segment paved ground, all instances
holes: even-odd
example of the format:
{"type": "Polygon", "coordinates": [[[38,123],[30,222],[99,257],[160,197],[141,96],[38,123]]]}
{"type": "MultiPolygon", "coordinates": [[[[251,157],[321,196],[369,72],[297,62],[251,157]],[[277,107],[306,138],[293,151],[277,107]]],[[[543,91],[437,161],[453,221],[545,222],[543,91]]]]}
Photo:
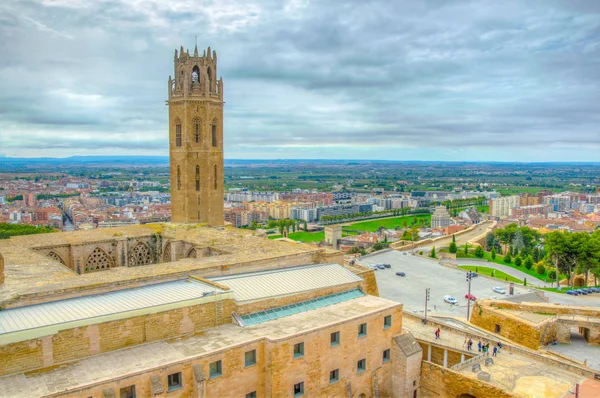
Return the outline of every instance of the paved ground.
{"type": "Polygon", "coordinates": [[[571,344],[561,343],[555,346],[549,345],[546,349],[557,352],[563,355],[569,356],[577,360],[582,361],[587,360],[587,365],[594,369],[600,370],[600,346],[589,345],[581,334],[578,333],[574,327],[571,332],[571,344]]]}
{"type": "MultiPolygon", "coordinates": [[[[425,288],[430,287],[429,315],[446,315],[466,317],[467,302],[465,296],[467,289],[467,284],[464,271],[441,266],[438,262],[412,255],[408,252],[390,251],[368,257],[364,262],[368,264],[373,263],[391,263],[391,269],[379,270],[375,272],[380,293],[382,297],[403,303],[406,310],[422,314],[424,310],[425,288]],[[443,301],[444,295],[452,295],[459,301],[458,305],[451,306],[443,301]],[[406,277],[399,277],[394,274],[399,271],[406,271],[406,277]]],[[[502,298],[503,296],[492,291],[493,286],[499,286],[508,290],[508,283],[480,276],[472,280],[471,293],[478,298],[502,298]]],[[[552,302],[573,305],[600,306],[600,294],[576,297],[560,294],[545,292],[552,302]]],[[[523,294],[532,290],[516,284],[515,289],[515,294],[523,294]]]]}

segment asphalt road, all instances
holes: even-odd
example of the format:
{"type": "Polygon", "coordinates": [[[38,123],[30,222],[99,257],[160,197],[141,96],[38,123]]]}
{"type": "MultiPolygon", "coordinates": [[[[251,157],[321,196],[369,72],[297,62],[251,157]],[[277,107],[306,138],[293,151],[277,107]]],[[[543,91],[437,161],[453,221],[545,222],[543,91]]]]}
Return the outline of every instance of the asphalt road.
{"type": "MultiPolygon", "coordinates": [[[[473,230],[463,234],[455,235],[457,245],[460,246],[475,238],[476,238],[483,234],[492,223],[486,222],[477,225],[473,230]]],[[[429,252],[435,245],[437,251],[438,250],[444,247],[448,247],[452,241],[452,235],[448,235],[445,239],[440,239],[432,244],[424,245],[414,249],[417,250],[421,250],[425,252],[429,252]]]]}
{"type": "MultiPolygon", "coordinates": [[[[430,288],[430,299],[428,306],[430,315],[446,315],[462,317],[466,318],[467,302],[465,296],[467,292],[466,271],[441,266],[438,262],[412,255],[408,252],[400,252],[394,250],[366,257],[361,264],[391,263],[391,269],[379,270],[375,272],[380,296],[404,304],[404,309],[410,311],[423,314],[425,301],[425,289],[430,288]],[[458,305],[451,305],[443,301],[444,295],[451,295],[458,300],[458,305]],[[406,277],[401,277],[394,274],[399,271],[406,272],[406,277]]],[[[478,298],[491,298],[502,299],[503,295],[493,292],[492,288],[497,285],[508,290],[508,283],[481,276],[473,279],[471,285],[471,293],[478,298]]],[[[555,302],[572,305],[583,305],[600,306],[600,294],[576,297],[560,294],[545,292],[551,302],[555,302]]],[[[515,294],[528,293],[531,289],[515,284],[515,294]]]]}

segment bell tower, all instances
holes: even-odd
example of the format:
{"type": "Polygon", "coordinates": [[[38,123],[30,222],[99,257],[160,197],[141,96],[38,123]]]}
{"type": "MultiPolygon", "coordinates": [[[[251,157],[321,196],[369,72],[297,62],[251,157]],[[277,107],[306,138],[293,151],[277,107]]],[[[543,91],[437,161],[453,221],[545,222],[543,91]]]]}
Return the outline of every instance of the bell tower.
{"type": "Polygon", "coordinates": [[[181,47],[179,52],[175,49],[174,64],[174,77],[169,76],[168,85],[170,170],[172,223],[207,223],[212,226],[219,226],[224,224],[223,117],[223,78],[217,79],[217,54],[209,48],[199,55],[197,45],[192,56],[181,47]]]}

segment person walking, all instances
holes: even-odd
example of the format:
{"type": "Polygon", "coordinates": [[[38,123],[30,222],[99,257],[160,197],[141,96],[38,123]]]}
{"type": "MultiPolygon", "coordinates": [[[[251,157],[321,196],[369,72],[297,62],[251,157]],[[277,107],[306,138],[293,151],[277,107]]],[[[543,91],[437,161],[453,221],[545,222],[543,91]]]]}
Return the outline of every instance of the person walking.
{"type": "Polygon", "coordinates": [[[482,344],[480,340],[478,343],[478,352],[481,352],[482,350],[482,344]]]}
{"type": "Polygon", "coordinates": [[[469,338],[467,349],[470,351],[472,349],[472,345],[473,343],[472,339],[469,338]]]}
{"type": "Polygon", "coordinates": [[[491,355],[495,357],[497,354],[497,349],[496,345],[493,349],[493,354],[491,355]]]}
{"type": "Polygon", "coordinates": [[[436,340],[440,339],[440,330],[438,327],[437,330],[436,329],[435,334],[436,340]]]}

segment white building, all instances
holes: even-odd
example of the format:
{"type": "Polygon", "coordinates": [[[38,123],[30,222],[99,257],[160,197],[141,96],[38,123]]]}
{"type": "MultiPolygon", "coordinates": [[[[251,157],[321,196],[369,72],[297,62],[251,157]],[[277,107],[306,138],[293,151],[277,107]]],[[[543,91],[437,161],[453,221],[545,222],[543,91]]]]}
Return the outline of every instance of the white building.
{"type": "Polygon", "coordinates": [[[489,200],[489,207],[490,215],[494,217],[505,218],[511,215],[511,210],[516,207],[520,206],[520,200],[519,196],[509,196],[496,198],[489,200]]]}

